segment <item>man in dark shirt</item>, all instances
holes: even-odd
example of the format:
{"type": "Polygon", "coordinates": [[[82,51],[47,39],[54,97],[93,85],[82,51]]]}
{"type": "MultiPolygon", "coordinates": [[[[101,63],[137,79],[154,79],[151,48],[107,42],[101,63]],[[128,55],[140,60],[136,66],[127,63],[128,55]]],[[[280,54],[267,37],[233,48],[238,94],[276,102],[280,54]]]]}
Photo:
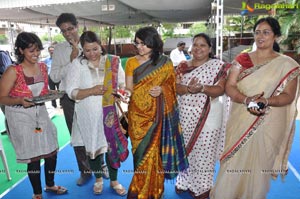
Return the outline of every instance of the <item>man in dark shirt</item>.
{"type": "MultiPolygon", "coordinates": [[[[10,56],[9,56],[8,52],[0,50],[0,79],[3,73],[4,73],[8,66],[12,65],[13,63],[10,56]]],[[[8,127],[7,122],[5,119],[5,124],[6,130],[2,131],[1,134],[6,134],[8,131],[8,127]]],[[[1,105],[1,109],[3,113],[4,115],[5,113],[5,106],[3,105],[1,105]]]]}
{"type": "Polygon", "coordinates": [[[8,52],[0,50],[0,73],[1,77],[2,75],[6,69],[9,65],[12,65],[12,61],[10,57],[8,52]]]}

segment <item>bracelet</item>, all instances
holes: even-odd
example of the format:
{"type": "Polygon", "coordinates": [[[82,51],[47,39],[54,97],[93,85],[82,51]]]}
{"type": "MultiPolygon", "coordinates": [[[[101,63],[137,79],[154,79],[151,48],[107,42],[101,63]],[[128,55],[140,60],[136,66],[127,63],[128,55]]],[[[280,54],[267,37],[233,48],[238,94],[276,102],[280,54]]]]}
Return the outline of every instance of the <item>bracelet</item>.
{"type": "Polygon", "coordinates": [[[189,86],[186,86],[187,90],[188,93],[191,94],[192,94],[192,93],[189,88],[189,86]]]}
{"type": "Polygon", "coordinates": [[[250,97],[245,97],[244,102],[243,100],[243,104],[247,106],[247,99],[250,97]]]}
{"type": "Polygon", "coordinates": [[[132,92],[128,89],[125,88],[125,92],[128,98],[129,97],[130,98],[132,94],[132,92]]]}
{"type": "Polygon", "coordinates": [[[265,107],[267,107],[269,103],[269,101],[266,97],[265,99],[266,103],[265,102],[265,107]]]}
{"type": "Polygon", "coordinates": [[[202,89],[199,91],[202,93],[204,93],[205,89],[205,85],[202,85],[202,89]]]}

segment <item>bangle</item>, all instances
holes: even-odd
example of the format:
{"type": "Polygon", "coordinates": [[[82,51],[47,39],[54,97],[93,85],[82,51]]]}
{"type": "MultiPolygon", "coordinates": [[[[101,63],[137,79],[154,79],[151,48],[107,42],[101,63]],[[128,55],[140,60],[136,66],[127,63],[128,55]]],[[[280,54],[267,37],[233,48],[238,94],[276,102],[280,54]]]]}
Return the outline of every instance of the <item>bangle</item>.
{"type": "Polygon", "coordinates": [[[266,103],[265,102],[265,106],[266,108],[269,104],[269,101],[266,97],[265,99],[266,103]]]}
{"type": "Polygon", "coordinates": [[[192,94],[192,93],[189,88],[189,86],[186,86],[187,90],[187,93],[192,94]]]}
{"type": "Polygon", "coordinates": [[[125,88],[125,92],[128,98],[130,98],[132,94],[132,92],[128,89],[125,88]]]}
{"type": "Polygon", "coordinates": [[[250,97],[245,97],[244,102],[243,100],[243,104],[247,106],[247,99],[250,97]]]}
{"type": "Polygon", "coordinates": [[[202,85],[202,89],[199,91],[202,93],[204,93],[205,89],[205,85],[202,85]]]}

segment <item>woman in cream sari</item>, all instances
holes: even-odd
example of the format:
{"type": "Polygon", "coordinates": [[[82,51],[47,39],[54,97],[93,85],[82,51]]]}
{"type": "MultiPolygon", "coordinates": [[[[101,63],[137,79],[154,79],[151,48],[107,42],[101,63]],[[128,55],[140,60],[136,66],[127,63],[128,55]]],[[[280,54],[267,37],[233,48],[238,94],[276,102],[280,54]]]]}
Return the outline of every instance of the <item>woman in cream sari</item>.
{"type": "Polygon", "coordinates": [[[127,198],[134,199],[158,199],[162,198],[164,190],[164,178],[170,179],[176,177],[177,172],[184,170],[188,167],[179,121],[175,87],[175,74],[173,65],[169,58],[162,54],[163,43],[157,31],[152,27],[145,27],[137,30],[134,41],[138,51],[138,55],[128,59],[126,66],[126,83],[127,93],[132,93],[130,100],[128,111],[128,115],[129,125],[128,130],[132,145],[132,149],[134,164],[134,174],[128,192],[127,198]]]}
{"type": "Polygon", "coordinates": [[[285,175],[287,170],[287,160],[294,133],[294,128],[296,113],[296,106],[299,72],[299,65],[292,59],[278,53],[273,50],[273,45],[277,37],[281,35],[279,23],[273,18],[269,17],[260,19],[254,26],[255,41],[257,46],[257,50],[248,54],[247,53],[239,55],[233,62],[225,88],[232,101],[230,113],[226,131],[225,149],[221,159],[221,165],[215,186],[210,195],[210,199],[264,199],[269,189],[269,183],[271,176],[275,177],[279,174],[285,175]],[[264,104],[264,107],[253,107],[258,103],[264,104]]]}

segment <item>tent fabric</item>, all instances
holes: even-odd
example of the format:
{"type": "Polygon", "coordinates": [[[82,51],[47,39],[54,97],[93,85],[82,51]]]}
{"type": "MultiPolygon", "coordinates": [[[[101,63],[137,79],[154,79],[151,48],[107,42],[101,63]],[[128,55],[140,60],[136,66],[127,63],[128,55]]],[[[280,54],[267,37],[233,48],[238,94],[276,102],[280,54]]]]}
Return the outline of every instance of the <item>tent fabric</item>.
{"type": "MultiPolygon", "coordinates": [[[[110,25],[133,25],[147,23],[178,23],[183,22],[206,21],[212,14],[210,3],[217,0],[153,0],[149,1],[133,0],[32,0],[28,1],[22,0],[0,0],[0,20],[24,23],[50,24],[54,25],[57,16],[64,12],[69,12],[73,13],[78,17],[80,22],[110,25]]],[[[224,14],[240,14],[242,7],[242,3],[247,1],[235,0],[223,0],[224,14]]],[[[247,14],[267,13],[267,9],[254,9],[255,12],[247,14]]],[[[274,0],[264,0],[264,4],[273,3],[276,1],[274,0]]]]}

